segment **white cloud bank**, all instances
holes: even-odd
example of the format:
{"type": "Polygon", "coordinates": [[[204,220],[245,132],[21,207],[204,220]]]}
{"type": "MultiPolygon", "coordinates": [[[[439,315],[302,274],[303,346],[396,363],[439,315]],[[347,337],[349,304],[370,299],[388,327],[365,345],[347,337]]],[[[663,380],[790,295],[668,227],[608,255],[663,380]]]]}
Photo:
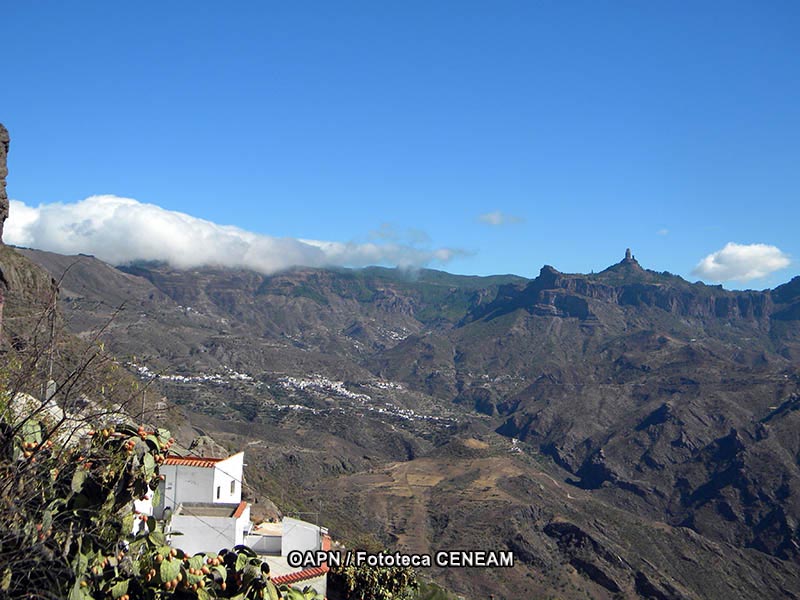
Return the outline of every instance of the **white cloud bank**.
{"type": "Polygon", "coordinates": [[[715,281],[746,281],[763,277],[788,266],[791,262],[789,257],[775,246],[763,244],[739,244],[730,242],[723,248],[707,256],[700,261],[692,272],[694,275],[715,281]]]}
{"type": "Polygon", "coordinates": [[[479,221],[490,226],[497,226],[521,223],[525,220],[518,216],[511,215],[498,211],[482,214],[478,218],[479,221]]]}
{"type": "Polygon", "coordinates": [[[397,243],[350,243],[274,237],[256,234],[234,226],[226,226],[127,198],[101,194],[70,204],[56,203],[31,207],[18,200],[11,200],[10,215],[5,225],[4,239],[6,243],[66,254],[87,253],[116,266],[138,260],[159,260],[181,269],[203,266],[219,266],[245,268],[267,274],[295,266],[323,267],[330,266],[359,267],[378,264],[405,267],[419,267],[432,263],[446,263],[462,252],[447,248],[431,249],[397,243]]]}

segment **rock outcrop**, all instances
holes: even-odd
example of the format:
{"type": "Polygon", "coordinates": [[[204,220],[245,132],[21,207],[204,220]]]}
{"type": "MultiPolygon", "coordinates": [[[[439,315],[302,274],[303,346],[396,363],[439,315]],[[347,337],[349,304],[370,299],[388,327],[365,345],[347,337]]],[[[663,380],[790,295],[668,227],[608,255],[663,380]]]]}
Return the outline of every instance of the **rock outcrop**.
{"type": "Polygon", "coordinates": [[[10,138],[7,130],[0,122],[0,243],[2,243],[3,226],[5,221],[8,216],[9,208],[9,203],[6,191],[6,176],[8,175],[7,162],[7,156],[9,148],[10,138]]]}
{"type": "MultiPolygon", "coordinates": [[[[0,246],[2,242],[3,227],[9,211],[9,203],[6,191],[6,177],[8,173],[7,166],[7,156],[10,138],[7,130],[0,122],[0,246]]],[[[2,267],[0,267],[0,339],[2,339],[3,309],[6,293],[8,286],[2,267]]]]}
{"type": "Polygon", "coordinates": [[[593,322],[596,316],[594,310],[599,302],[625,307],[660,309],[674,315],[693,318],[729,320],[743,319],[756,320],[764,319],[793,320],[800,318],[800,278],[772,291],[728,291],[719,286],[709,286],[702,283],[693,284],[669,273],[660,273],[642,268],[628,249],[623,260],[599,273],[588,275],[563,273],[546,264],[536,279],[523,284],[517,283],[501,286],[495,299],[490,302],[473,307],[461,324],[479,320],[489,320],[523,309],[533,315],[572,318],[593,322]]]}

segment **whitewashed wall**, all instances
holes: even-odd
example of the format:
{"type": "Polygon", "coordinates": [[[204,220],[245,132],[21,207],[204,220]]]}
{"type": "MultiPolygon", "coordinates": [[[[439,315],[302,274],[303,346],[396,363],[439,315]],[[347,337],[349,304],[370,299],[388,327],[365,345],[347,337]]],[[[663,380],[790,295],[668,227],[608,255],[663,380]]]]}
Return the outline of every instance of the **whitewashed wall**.
{"type": "Polygon", "coordinates": [[[240,517],[236,519],[235,532],[236,538],[235,536],[236,544],[233,545],[243,544],[247,533],[249,533],[252,526],[250,519],[250,504],[247,504],[240,517]]]}
{"type": "Polygon", "coordinates": [[[158,502],[154,510],[154,517],[163,518],[164,509],[168,508],[175,510],[180,503],[195,503],[214,502],[214,481],[215,469],[210,468],[169,465],[162,465],[159,472],[165,476],[165,480],[160,484],[158,502]]]}
{"type": "Polygon", "coordinates": [[[239,452],[216,464],[214,468],[213,483],[212,489],[213,497],[212,502],[219,503],[237,503],[241,501],[241,493],[242,495],[241,483],[243,475],[243,468],[244,454],[239,452]]]}
{"type": "Polygon", "coordinates": [[[236,520],[229,517],[198,517],[190,515],[173,515],[169,527],[170,531],[183,533],[183,535],[171,537],[171,545],[182,549],[190,555],[200,552],[217,552],[223,548],[229,549],[236,545],[236,520]]]}
{"type": "Polygon", "coordinates": [[[281,552],[281,556],[286,557],[291,552],[296,550],[303,551],[313,551],[321,549],[321,532],[318,526],[299,520],[288,517],[284,517],[282,522],[283,526],[283,534],[281,552]]]}
{"type": "Polygon", "coordinates": [[[245,537],[245,544],[260,554],[265,554],[280,555],[282,543],[280,535],[267,535],[251,534],[246,536],[245,537]]]}
{"type": "Polygon", "coordinates": [[[171,545],[178,547],[190,554],[201,552],[217,552],[223,548],[230,549],[237,545],[244,544],[246,535],[250,528],[250,509],[248,504],[240,517],[216,517],[178,514],[172,516],[169,526],[170,532],[180,532],[182,535],[171,538],[171,545]]]}

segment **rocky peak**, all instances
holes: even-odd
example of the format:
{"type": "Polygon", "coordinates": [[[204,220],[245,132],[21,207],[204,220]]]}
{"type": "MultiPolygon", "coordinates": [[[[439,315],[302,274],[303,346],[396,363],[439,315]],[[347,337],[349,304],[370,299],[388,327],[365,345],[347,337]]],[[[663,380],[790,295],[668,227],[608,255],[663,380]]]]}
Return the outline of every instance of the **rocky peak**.
{"type": "Polygon", "coordinates": [[[621,267],[625,268],[642,270],[642,268],[632,253],[630,248],[627,248],[625,252],[625,256],[618,264],[611,267],[612,268],[617,267],[621,267]]]}
{"type": "Polygon", "coordinates": [[[557,281],[562,275],[562,273],[550,265],[544,265],[541,269],[538,277],[535,281],[539,282],[540,286],[544,288],[555,286],[557,281]]]}
{"type": "Polygon", "coordinates": [[[8,173],[7,164],[7,156],[9,148],[10,138],[7,130],[0,122],[0,243],[2,243],[3,226],[5,221],[8,216],[9,208],[9,203],[6,191],[6,177],[8,173]]]}
{"type": "Polygon", "coordinates": [[[563,273],[549,265],[542,266],[538,277],[525,285],[511,284],[501,287],[494,300],[473,307],[462,323],[480,319],[489,320],[522,309],[538,316],[573,317],[594,323],[598,302],[606,306],[600,313],[614,306],[658,308],[668,313],[703,319],[769,319],[785,321],[800,321],[800,277],[770,292],[742,291],[728,291],[719,286],[710,286],[700,283],[693,284],[668,272],[657,272],[643,268],[628,248],[622,260],[601,272],[586,275],[563,273]]]}

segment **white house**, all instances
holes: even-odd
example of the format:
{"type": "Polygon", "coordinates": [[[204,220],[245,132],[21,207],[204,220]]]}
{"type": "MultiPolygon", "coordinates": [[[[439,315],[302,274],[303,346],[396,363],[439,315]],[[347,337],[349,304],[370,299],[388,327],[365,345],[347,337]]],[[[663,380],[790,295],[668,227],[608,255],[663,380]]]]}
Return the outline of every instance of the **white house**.
{"type": "Polygon", "coordinates": [[[158,472],[166,477],[159,486],[158,500],[152,512],[157,519],[163,519],[166,511],[175,511],[180,504],[200,503],[211,504],[229,504],[238,505],[241,501],[241,484],[243,476],[244,456],[243,451],[226,458],[167,457],[158,472]]]}
{"type": "Polygon", "coordinates": [[[327,563],[299,567],[290,565],[287,559],[290,552],[297,551],[304,553],[322,550],[327,551],[331,550],[331,539],[326,528],[294,518],[284,517],[281,523],[262,523],[245,536],[245,543],[259,554],[269,565],[273,583],[277,585],[282,584],[313,587],[323,598],[327,596],[327,574],[329,567],[327,563]]]}
{"type": "Polygon", "coordinates": [[[172,543],[191,555],[199,552],[218,551],[224,548],[229,549],[245,543],[245,536],[250,528],[250,505],[244,501],[237,504],[217,503],[182,503],[174,510],[167,527],[167,532],[179,532],[180,536],[172,538],[172,543]]]}
{"type": "Polygon", "coordinates": [[[164,476],[155,499],[137,500],[136,511],[166,520],[165,532],[182,534],[172,537],[170,543],[191,554],[232,548],[245,543],[258,553],[269,564],[274,584],[309,585],[326,597],[328,564],[299,567],[289,565],[287,558],[289,553],[296,550],[304,553],[331,549],[331,540],[326,528],[286,516],[281,523],[264,523],[251,532],[250,505],[241,500],[244,454],[240,452],[226,458],[190,457],[167,457],[158,472],[164,476]]]}
{"type": "Polygon", "coordinates": [[[243,451],[225,458],[197,457],[167,457],[158,470],[164,478],[159,487],[152,513],[155,518],[167,520],[165,531],[182,534],[173,538],[172,543],[191,554],[207,551],[216,552],[223,548],[230,548],[244,543],[246,534],[250,529],[250,504],[241,500],[244,459],[243,451]]]}

